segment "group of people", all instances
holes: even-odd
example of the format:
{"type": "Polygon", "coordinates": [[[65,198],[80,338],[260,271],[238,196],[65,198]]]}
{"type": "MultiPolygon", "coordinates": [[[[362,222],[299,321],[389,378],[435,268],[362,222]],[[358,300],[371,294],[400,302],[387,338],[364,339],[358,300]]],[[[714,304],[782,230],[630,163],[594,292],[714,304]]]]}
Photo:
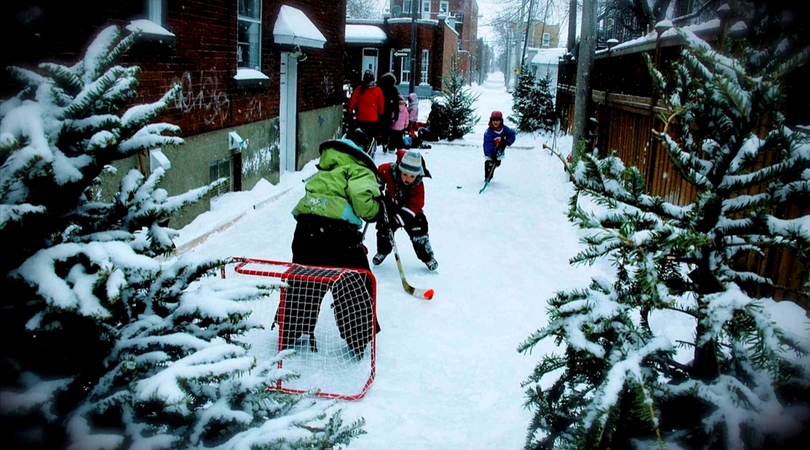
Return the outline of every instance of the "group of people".
{"type": "Polygon", "coordinates": [[[360,128],[369,136],[373,137],[381,144],[384,153],[393,152],[404,147],[416,147],[418,111],[418,96],[414,93],[409,93],[407,99],[396,88],[397,81],[395,75],[389,72],[380,76],[379,81],[375,82],[374,74],[367,69],[363,75],[361,84],[354,89],[348,103],[348,110],[354,121],[354,127],[360,128]]]}
{"type": "MultiPolygon", "coordinates": [[[[369,272],[368,252],[363,242],[365,231],[362,223],[376,222],[376,253],[372,260],[374,266],[382,264],[392,250],[395,231],[402,227],[409,236],[416,255],[431,272],[439,267],[429,241],[428,222],[423,210],[425,201],[424,177],[431,177],[421,153],[392,146],[388,148],[396,153],[396,162],[388,162],[377,167],[368,151],[372,136],[365,128],[357,128],[342,139],[327,141],[321,144],[318,171],[305,185],[305,194],[292,211],[297,223],[292,242],[293,264],[360,269],[369,272]]],[[[360,359],[372,337],[380,328],[378,323],[372,324],[373,311],[371,278],[367,276],[363,282],[368,294],[363,300],[350,299],[333,291],[333,307],[340,334],[356,357],[360,359]]],[[[314,335],[315,324],[326,288],[305,291],[292,285],[286,308],[298,310],[295,321],[284,324],[283,348],[289,347],[304,334],[309,334],[311,350],[317,351],[314,335]]],[[[505,155],[505,148],[514,143],[516,135],[514,130],[504,125],[501,112],[493,110],[484,136],[485,180],[489,181],[505,155]]],[[[358,114],[358,120],[372,127],[377,123],[369,117],[358,114]]]]}

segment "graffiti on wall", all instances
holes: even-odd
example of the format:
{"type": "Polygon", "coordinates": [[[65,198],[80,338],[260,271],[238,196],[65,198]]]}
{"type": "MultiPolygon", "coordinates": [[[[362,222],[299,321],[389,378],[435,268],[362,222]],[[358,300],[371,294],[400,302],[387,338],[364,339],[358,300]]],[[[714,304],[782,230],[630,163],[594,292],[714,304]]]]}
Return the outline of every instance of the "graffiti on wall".
{"type": "Polygon", "coordinates": [[[244,115],[244,119],[248,122],[256,121],[262,119],[262,104],[261,100],[254,98],[250,98],[247,103],[246,107],[239,111],[244,115]]]}
{"type": "Polygon", "coordinates": [[[258,177],[267,177],[269,174],[278,163],[273,161],[274,155],[278,155],[279,149],[277,145],[272,145],[260,149],[249,155],[243,155],[242,177],[248,179],[258,177]]]}
{"type": "Polygon", "coordinates": [[[329,97],[336,91],[335,84],[334,80],[331,74],[326,74],[323,76],[322,87],[325,97],[329,97]]]}
{"type": "Polygon", "coordinates": [[[189,113],[193,111],[202,111],[204,124],[209,125],[217,124],[223,127],[228,119],[230,108],[230,101],[220,76],[211,71],[200,70],[199,76],[195,77],[191,72],[186,72],[180,77],[172,78],[172,85],[179,83],[182,84],[182,89],[174,101],[174,108],[178,109],[185,113],[189,113]]]}

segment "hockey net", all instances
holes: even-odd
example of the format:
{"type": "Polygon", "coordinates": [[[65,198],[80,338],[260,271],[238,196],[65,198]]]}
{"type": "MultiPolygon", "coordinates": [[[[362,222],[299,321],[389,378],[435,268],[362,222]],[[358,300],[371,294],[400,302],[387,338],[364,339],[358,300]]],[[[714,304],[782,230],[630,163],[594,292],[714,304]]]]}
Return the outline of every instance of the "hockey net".
{"type": "Polygon", "coordinates": [[[251,330],[244,338],[251,346],[251,353],[258,358],[274,357],[283,350],[295,350],[279,361],[279,367],[299,374],[300,378],[278,382],[274,389],[290,393],[301,393],[315,391],[318,397],[355,400],[364,396],[375,378],[376,342],[376,281],[372,273],[366,270],[309,266],[285,262],[243,258],[231,258],[234,263],[223,268],[223,277],[246,276],[270,277],[282,287],[270,296],[251,302],[252,318],[257,319],[264,325],[264,330],[251,330]]]}

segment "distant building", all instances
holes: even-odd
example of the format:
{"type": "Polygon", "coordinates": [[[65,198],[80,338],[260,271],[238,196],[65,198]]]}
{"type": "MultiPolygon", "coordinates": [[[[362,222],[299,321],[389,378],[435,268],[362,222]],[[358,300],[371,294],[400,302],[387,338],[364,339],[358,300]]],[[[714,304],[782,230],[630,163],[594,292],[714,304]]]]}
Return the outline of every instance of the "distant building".
{"type": "Polygon", "coordinates": [[[559,47],[560,33],[560,26],[558,25],[547,24],[543,22],[532,22],[529,34],[528,47],[545,48],[555,48],[559,47]]]}
{"type": "MultiPolygon", "coordinates": [[[[417,64],[419,75],[427,73],[428,80],[419,79],[417,84],[428,83],[438,90],[441,88],[441,76],[436,78],[437,72],[430,70],[430,66],[448,68],[452,58],[458,57],[461,70],[468,82],[474,80],[481,67],[478,54],[478,26],[479,10],[476,0],[417,0],[417,24],[419,28],[417,64]],[[435,27],[443,23],[442,31],[434,32],[422,31],[431,24],[435,27]],[[444,26],[455,33],[455,49],[449,47],[453,40],[444,30],[444,26]]],[[[410,55],[402,56],[405,50],[410,51],[411,44],[410,23],[412,0],[389,0],[389,12],[386,18],[389,28],[391,49],[400,56],[389,57],[390,68],[395,74],[399,72],[398,80],[404,84],[409,78],[410,55]],[[404,73],[402,66],[408,66],[404,73]]]]}

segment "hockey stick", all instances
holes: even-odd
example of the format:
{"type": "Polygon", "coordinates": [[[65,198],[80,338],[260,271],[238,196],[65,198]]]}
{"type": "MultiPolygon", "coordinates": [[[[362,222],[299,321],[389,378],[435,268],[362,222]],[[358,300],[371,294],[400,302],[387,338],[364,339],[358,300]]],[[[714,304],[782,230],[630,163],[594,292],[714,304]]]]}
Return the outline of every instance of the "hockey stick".
{"type": "Polygon", "coordinates": [[[404,290],[410,294],[426,300],[432,300],[434,293],[434,289],[426,289],[428,290],[413,287],[407,282],[394,237],[393,231],[389,229],[389,234],[392,244],[393,251],[404,290]]]}
{"type": "Polygon", "coordinates": [[[394,232],[388,224],[387,212],[384,203],[381,202],[381,208],[383,208],[383,219],[388,229],[389,236],[403,287],[405,291],[414,296],[427,300],[432,300],[434,293],[434,289],[426,289],[428,290],[413,287],[407,282],[394,237],[394,232]]]}

